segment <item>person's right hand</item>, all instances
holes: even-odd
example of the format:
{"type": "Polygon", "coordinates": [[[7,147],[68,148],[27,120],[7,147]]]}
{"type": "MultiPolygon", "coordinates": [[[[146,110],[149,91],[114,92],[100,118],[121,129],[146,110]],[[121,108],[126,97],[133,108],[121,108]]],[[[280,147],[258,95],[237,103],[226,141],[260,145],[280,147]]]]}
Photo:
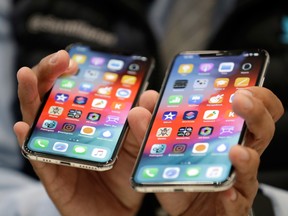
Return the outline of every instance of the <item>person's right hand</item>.
{"type": "MultiPolygon", "coordinates": [[[[46,163],[35,161],[30,161],[36,173],[44,185],[50,197],[62,215],[73,216],[80,216],[99,215],[104,216],[119,215],[124,216],[135,215],[141,204],[144,195],[136,192],[131,188],[129,180],[130,176],[139,148],[138,143],[132,133],[128,133],[127,137],[119,154],[119,158],[111,171],[99,172],[46,163]]],[[[18,83],[18,92],[23,118],[23,122],[16,123],[14,127],[20,146],[22,145],[25,139],[44,95],[52,86],[56,78],[64,74],[70,74],[77,71],[77,65],[73,61],[69,61],[69,54],[65,51],[60,51],[43,59],[38,65],[33,68],[24,67],[19,70],[17,75],[18,83]]],[[[144,100],[140,100],[139,105],[145,107],[145,111],[141,115],[145,117],[151,113],[154,105],[144,100]]],[[[141,123],[147,124],[144,119],[141,123]]]]}

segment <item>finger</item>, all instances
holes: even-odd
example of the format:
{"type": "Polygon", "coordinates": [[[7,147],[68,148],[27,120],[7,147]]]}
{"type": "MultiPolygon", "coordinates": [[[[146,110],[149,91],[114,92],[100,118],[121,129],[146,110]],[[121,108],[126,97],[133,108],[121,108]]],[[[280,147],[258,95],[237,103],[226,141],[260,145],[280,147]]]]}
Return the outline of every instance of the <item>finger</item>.
{"type": "MultiPolygon", "coordinates": [[[[244,118],[247,126],[248,131],[245,137],[245,145],[253,148],[258,151],[261,155],[271,140],[274,134],[275,128],[275,123],[271,113],[270,112],[274,112],[274,118],[281,114],[277,110],[277,106],[272,108],[270,105],[270,111],[266,107],[263,100],[255,96],[250,90],[242,89],[243,90],[238,90],[235,94],[232,105],[235,113],[244,118]]],[[[278,106],[278,110],[281,110],[281,105],[280,108],[278,106]]],[[[258,92],[257,90],[253,92],[258,92]]],[[[256,93],[259,95],[261,93],[256,93]]]]}
{"type": "Polygon", "coordinates": [[[140,106],[145,108],[152,113],[154,109],[156,103],[158,99],[159,94],[156,91],[152,90],[148,90],[144,92],[141,96],[139,102],[139,106],[140,106]]]}
{"type": "Polygon", "coordinates": [[[148,127],[149,123],[151,119],[151,115],[150,111],[142,107],[135,107],[129,112],[128,119],[130,127],[130,130],[134,136],[139,147],[139,143],[141,143],[144,137],[146,131],[148,127]]]}
{"type": "Polygon", "coordinates": [[[257,173],[260,161],[258,153],[254,150],[252,149],[238,145],[233,147],[232,146],[229,156],[235,170],[236,177],[236,181],[234,185],[234,188],[244,197],[252,204],[253,201],[256,195],[258,188],[258,186],[257,173]]]}
{"type": "MultiPolygon", "coordinates": [[[[27,123],[23,122],[17,122],[14,126],[14,128],[13,128],[17,138],[19,146],[22,148],[23,145],[25,140],[30,127],[29,126],[27,123]]],[[[45,163],[34,161],[30,161],[33,167],[37,169],[42,168],[45,166],[45,163]]]]}
{"type": "Polygon", "coordinates": [[[45,93],[51,88],[55,81],[57,77],[58,77],[65,74],[71,74],[77,72],[77,68],[78,68],[77,64],[72,60],[71,61],[69,55],[65,50],[61,50],[48,56],[42,59],[39,63],[39,64],[32,68],[36,75],[37,76],[39,85],[38,86],[38,91],[40,95],[41,99],[45,93]]]}
{"type": "Polygon", "coordinates": [[[250,204],[244,196],[232,187],[226,191],[219,193],[218,197],[222,205],[216,206],[217,215],[234,216],[240,216],[244,215],[247,216],[249,213],[251,207],[250,204]]]}
{"type": "Polygon", "coordinates": [[[38,83],[36,75],[35,75],[31,69],[27,67],[23,67],[17,72],[18,88],[18,97],[20,102],[20,106],[23,118],[23,121],[27,122],[28,124],[32,124],[32,120],[33,120],[40,104],[40,100],[38,92],[37,83],[38,83]]]}

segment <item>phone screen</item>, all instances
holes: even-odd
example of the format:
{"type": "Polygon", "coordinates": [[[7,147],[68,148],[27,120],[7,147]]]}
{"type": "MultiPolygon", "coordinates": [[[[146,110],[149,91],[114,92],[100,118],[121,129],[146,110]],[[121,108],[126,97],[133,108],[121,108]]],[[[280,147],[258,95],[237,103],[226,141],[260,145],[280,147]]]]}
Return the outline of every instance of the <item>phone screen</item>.
{"type": "MultiPolygon", "coordinates": [[[[241,144],[245,129],[244,120],[233,112],[231,104],[236,90],[250,86],[261,85],[264,79],[263,71],[267,64],[267,52],[258,50],[251,51],[209,52],[203,53],[187,52],[177,55],[171,65],[162,87],[159,100],[154,111],[151,123],[145,138],[132,178],[132,183],[135,188],[141,191],[153,191],[153,187],[160,191],[165,191],[164,186],[171,186],[181,186],[177,189],[187,186],[204,185],[221,185],[228,180],[232,172],[232,167],[228,155],[230,148],[234,145],[241,144]],[[150,186],[151,190],[144,188],[150,186]]],[[[186,190],[194,190],[194,187],[187,187],[186,190]]]]}
{"type": "Polygon", "coordinates": [[[78,63],[79,70],[74,76],[64,76],[59,78],[47,96],[42,106],[24,146],[24,150],[28,156],[37,156],[45,161],[50,158],[66,162],[78,164],[97,164],[96,166],[104,166],[113,162],[126,132],[127,124],[126,119],[129,111],[135,104],[139,95],[143,89],[148,77],[153,61],[145,56],[117,54],[113,54],[96,51],[86,46],[75,45],[70,47],[68,51],[72,59],[78,63]]]}

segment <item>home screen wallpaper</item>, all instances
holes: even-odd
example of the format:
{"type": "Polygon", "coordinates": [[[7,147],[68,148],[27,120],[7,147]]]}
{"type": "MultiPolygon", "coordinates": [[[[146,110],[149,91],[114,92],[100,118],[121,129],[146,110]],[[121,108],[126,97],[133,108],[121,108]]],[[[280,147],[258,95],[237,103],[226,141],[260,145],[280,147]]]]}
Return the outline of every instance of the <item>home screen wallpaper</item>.
{"type": "Polygon", "coordinates": [[[113,157],[114,151],[118,146],[125,130],[127,114],[133,105],[139,90],[142,86],[142,82],[149,68],[149,61],[146,57],[140,56],[128,56],[91,51],[88,47],[82,46],[74,46],[69,51],[71,58],[78,63],[79,69],[76,75],[67,77],[62,77],[57,80],[39,117],[29,140],[28,147],[31,151],[38,152],[47,153],[103,163],[107,162],[113,157]]]}
{"type": "Polygon", "coordinates": [[[140,159],[137,165],[137,169],[133,176],[136,183],[151,184],[159,182],[164,184],[175,183],[189,184],[189,182],[194,181],[198,183],[217,182],[221,182],[226,180],[231,170],[231,165],[228,155],[229,149],[234,145],[241,143],[242,128],[244,124],[243,119],[236,115],[232,110],[233,95],[237,89],[255,85],[258,81],[258,74],[262,69],[265,58],[258,52],[251,53],[241,53],[240,55],[220,57],[220,56],[201,57],[196,54],[181,54],[176,57],[170,69],[171,72],[166,81],[166,87],[162,95],[150,132],[145,142],[145,146],[140,159]]]}

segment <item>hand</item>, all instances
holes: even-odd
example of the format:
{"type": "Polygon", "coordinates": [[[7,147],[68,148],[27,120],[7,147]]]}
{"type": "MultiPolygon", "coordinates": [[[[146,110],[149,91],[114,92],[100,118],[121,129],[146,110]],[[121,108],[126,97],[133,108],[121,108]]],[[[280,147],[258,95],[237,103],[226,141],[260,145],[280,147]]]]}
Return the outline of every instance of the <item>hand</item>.
{"type": "MultiPolygon", "coordinates": [[[[141,204],[143,194],[137,193],[131,188],[129,180],[131,173],[139,148],[134,136],[129,133],[121,151],[117,162],[112,170],[103,172],[98,172],[75,168],[44,163],[35,161],[31,161],[32,166],[42,182],[52,200],[62,215],[75,216],[83,215],[87,216],[96,214],[101,216],[120,215],[135,215],[141,204]]],[[[32,122],[44,95],[52,86],[56,78],[62,75],[75,73],[77,70],[77,64],[70,60],[67,51],[60,51],[44,58],[36,67],[31,69],[26,67],[21,68],[17,73],[18,85],[18,92],[23,118],[23,122],[15,123],[14,130],[18,138],[19,144],[23,143],[32,122]]],[[[151,107],[146,101],[140,100],[139,105],[145,107],[145,111],[148,115],[152,111],[154,103],[151,107]]],[[[141,115],[146,119],[150,119],[144,113],[141,115]]],[[[149,124],[143,120],[140,124],[149,124]]]]}
{"type": "MultiPolygon", "coordinates": [[[[251,87],[236,92],[233,103],[233,108],[236,114],[244,118],[246,122],[248,130],[245,137],[245,146],[238,145],[231,148],[229,155],[233,165],[235,167],[236,179],[234,186],[226,191],[214,193],[158,193],[156,195],[163,208],[171,215],[195,215],[200,216],[221,215],[232,216],[243,215],[247,216],[252,204],[258,189],[257,172],[259,164],[259,158],[271,140],[275,129],[275,122],[280,118],[283,113],[283,108],[281,103],[277,97],[268,89],[257,87],[251,87]]],[[[142,116],[145,108],[137,107],[131,110],[129,117],[129,122],[131,129],[140,144],[147,128],[147,124],[152,116],[147,119],[147,113],[142,116]],[[141,125],[138,124],[142,121],[141,125]]],[[[142,97],[143,100],[157,101],[157,94],[145,93],[142,97]]]]}

